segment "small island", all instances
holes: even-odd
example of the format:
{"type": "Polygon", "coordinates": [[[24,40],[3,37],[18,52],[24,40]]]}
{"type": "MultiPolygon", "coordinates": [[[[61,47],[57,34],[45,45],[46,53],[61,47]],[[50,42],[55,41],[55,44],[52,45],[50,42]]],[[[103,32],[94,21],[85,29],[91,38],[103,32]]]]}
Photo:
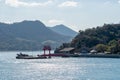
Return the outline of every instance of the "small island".
{"type": "Polygon", "coordinates": [[[108,57],[113,58],[120,58],[120,24],[104,24],[103,26],[99,26],[95,28],[90,29],[86,29],[85,31],[80,30],[78,34],[75,38],[73,38],[71,42],[67,43],[63,43],[62,45],[57,48],[56,47],[55,53],[61,53],[59,54],[63,53],[67,55],[64,56],[69,57],[67,56],[78,57],[101,57],[110,58],[108,57]]]}

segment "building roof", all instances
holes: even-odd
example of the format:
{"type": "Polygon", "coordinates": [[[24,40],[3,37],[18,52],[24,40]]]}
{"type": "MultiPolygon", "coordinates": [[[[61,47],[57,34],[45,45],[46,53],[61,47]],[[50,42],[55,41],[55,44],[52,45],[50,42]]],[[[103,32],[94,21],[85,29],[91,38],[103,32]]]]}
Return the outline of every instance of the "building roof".
{"type": "Polygon", "coordinates": [[[93,49],[94,50],[89,51],[92,53],[96,53],[97,51],[93,49]]]}
{"type": "Polygon", "coordinates": [[[69,48],[65,48],[59,51],[61,52],[70,51],[75,49],[71,47],[69,48]]]}

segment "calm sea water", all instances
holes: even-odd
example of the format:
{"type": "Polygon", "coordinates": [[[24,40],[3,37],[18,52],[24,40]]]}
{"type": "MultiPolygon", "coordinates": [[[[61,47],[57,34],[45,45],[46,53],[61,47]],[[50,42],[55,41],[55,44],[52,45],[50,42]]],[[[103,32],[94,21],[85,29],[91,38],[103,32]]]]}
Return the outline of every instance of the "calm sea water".
{"type": "MultiPolygon", "coordinates": [[[[104,58],[57,58],[45,59],[29,60],[15,59],[16,54],[20,52],[0,52],[0,80],[120,80],[120,59],[104,58]]],[[[41,53],[39,52],[24,52],[22,53],[31,54],[36,54],[34,55],[41,53]]]]}

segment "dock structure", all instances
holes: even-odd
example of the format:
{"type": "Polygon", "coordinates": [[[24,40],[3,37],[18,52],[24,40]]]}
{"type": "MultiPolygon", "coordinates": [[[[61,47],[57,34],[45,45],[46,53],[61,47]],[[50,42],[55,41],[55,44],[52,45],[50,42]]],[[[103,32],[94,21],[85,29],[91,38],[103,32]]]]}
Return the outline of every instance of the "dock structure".
{"type": "Polygon", "coordinates": [[[87,58],[120,58],[120,54],[75,54],[74,52],[74,48],[65,48],[59,51],[62,53],[51,53],[51,47],[49,46],[45,46],[43,47],[44,53],[43,54],[35,56],[32,55],[22,54],[23,53],[17,54],[16,59],[47,59],[53,57],[74,57],[87,58]],[[46,54],[46,50],[50,51],[48,52],[50,53],[46,54]]]}
{"type": "Polygon", "coordinates": [[[44,56],[48,57],[46,56],[57,57],[73,57],[86,58],[120,58],[120,55],[116,54],[103,54],[105,55],[99,54],[89,54],[85,55],[81,54],[70,54],[58,53],[54,53],[52,54],[48,55],[50,54],[40,55],[42,56],[44,56]]]}
{"type": "Polygon", "coordinates": [[[74,57],[87,58],[120,58],[120,55],[116,54],[96,54],[97,52],[94,50],[90,51],[95,54],[76,54],[74,52],[75,48],[71,47],[65,48],[60,50],[60,53],[50,53],[51,48],[48,46],[44,46],[43,50],[44,50],[44,54],[40,55],[42,56],[51,57],[49,58],[54,57],[74,57]],[[48,50],[49,50],[49,54],[46,54],[45,51],[48,50]]]}

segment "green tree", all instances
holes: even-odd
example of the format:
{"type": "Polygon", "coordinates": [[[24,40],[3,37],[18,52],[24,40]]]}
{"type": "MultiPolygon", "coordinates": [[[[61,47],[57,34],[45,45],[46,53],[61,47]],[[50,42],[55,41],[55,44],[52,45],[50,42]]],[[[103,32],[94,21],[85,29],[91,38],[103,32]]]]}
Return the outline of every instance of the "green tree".
{"type": "Polygon", "coordinates": [[[115,40],[111,40],[108,44],[108,46],[116,46],[118,42],[115,40]]]}
{"type": "Polygon", "coordinates": [[[118,42],[115,40],[111,40],[110,42],[109,40],[108,46],[108,50],[106,50],[112,53],[116,53],[117,51],[117,46],[118,42]]]}
{"type": "Polygon", "coordinates": [[[97,44],[99,45],[95,45],[97,46],[95,47],[98,52],[103,52],[107,50],[107,46],[103,44],[97,44]]]}

